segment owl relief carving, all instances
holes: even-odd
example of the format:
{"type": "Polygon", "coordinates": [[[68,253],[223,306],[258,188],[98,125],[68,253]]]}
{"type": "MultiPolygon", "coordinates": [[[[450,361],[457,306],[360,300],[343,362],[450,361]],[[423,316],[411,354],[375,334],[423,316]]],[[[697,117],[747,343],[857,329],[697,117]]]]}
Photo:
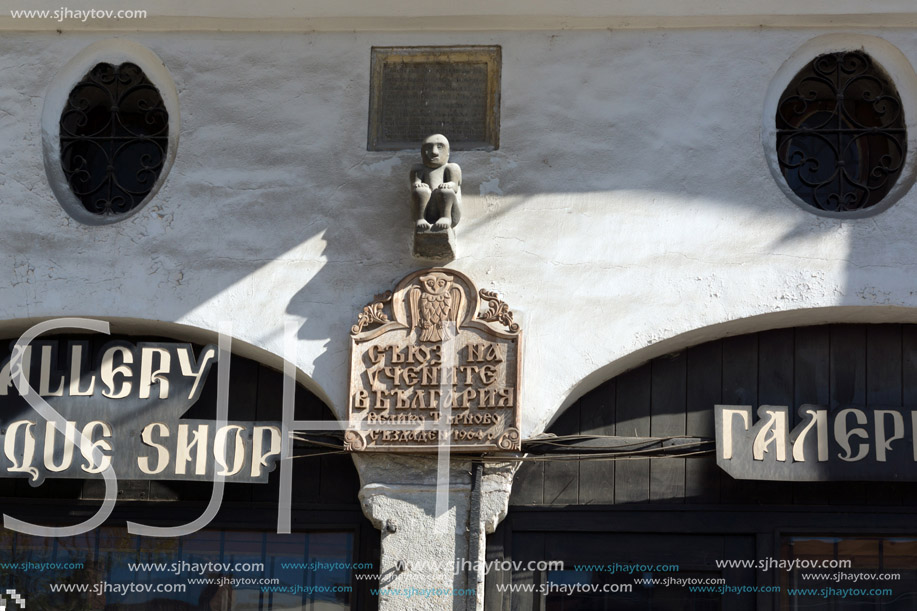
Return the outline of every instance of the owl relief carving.
{"type": "Polygon", "coordinates": [[[463,289],[459,286],[455,285],[451,276],[441,272],[432,272],[419,277],[419,284],[409,288],[408,299],[410,305],[412,329],[419,329],[419,341],[428,342],[437,342],[452,336],[449,331],[450,322],[456,330],[464,314],[465,298],[463,289]]]}

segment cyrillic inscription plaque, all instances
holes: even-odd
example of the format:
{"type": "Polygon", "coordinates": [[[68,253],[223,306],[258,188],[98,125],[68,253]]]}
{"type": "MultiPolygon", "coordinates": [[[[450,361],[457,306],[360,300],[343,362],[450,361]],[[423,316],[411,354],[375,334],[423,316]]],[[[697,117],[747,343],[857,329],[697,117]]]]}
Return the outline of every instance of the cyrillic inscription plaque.
{"type": "Polygon", "coordinates": [[[519,431],[519,357],[521,332],[506,304],[490,291],[477,291],[470,279],[458,272],[441,267],[416,272],[403,279],[393,291],[380,295],[359,314],[357,324],[351,329],[352,353],[349,411],[350,428],[346,434],[346,448],[355,451],[433,451],[443,444],[458,452],[517,451],[521,446],[519,431]]]}
{"type": "Polygon", "coordinates": [[[457,47],[373,47],[372,52],[372,69],[369,150],[396,150],[414,147],[432,133],[446,134],[455,150],[498,148],[500,69],[500,47],[461,46],[457,47]]]}

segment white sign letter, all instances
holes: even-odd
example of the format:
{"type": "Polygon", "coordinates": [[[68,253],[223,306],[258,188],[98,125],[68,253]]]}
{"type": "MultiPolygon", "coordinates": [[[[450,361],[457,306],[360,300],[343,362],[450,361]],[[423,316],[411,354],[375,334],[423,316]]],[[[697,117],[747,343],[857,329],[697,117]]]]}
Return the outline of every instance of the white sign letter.
{"type": "Polygon", "coordinates": [[[864,439],[868,438],[868,434],[864,428],[855,428],[847,431],[847,415],[853,414],[857,423],[862,425],[867,423],[867,415],[861,410],[853,408],[849,408],[841,411],[837,415],[834,424],[834,433],[836,441],[844,451],[844,454],[838,454],[839,459],[849,462],[855,462],[861,460],[868,454],[869,448],[868,443],[860,444],[857,455],[853,457],[849,439],[853,436],[859,437],[864,439]]]}

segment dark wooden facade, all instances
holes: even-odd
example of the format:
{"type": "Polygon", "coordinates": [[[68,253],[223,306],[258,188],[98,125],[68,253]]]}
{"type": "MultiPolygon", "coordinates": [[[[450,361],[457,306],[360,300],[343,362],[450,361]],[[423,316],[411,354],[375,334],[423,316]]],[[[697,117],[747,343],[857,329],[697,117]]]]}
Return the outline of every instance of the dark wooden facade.
{"type": "MultiPolygon", "coordinates": [[[[719,571],[713,564],[716,559],[778,557],[781,538],[795,532],[814,534],[889,533],[905,536],[917,535],[917,484],[890,482],[759,482],[734,480],[717,467],[713,455],[696,457],[523,463],[514,482],[509,515],[487,545],[489,557],[517,560],[559,559],[571,564],[620,562],[677,563],[692,570],[722,574],[734,583],[774,586],[774,571],[719,571]]],[[[590,434],[640,437],[680,435],[714,438],[713,405],[789,405],[795,418],[795,408],[804,403],[838,406],[917,406],[917,325],[828,325],[769,331],[721,339],[658,358],[602,384],[562,413],[548,431],[559,435],[590,434]]],[[[772,593],[723,597],[714,604],[689,606],[685,599],[640,606],[644,609],[720,608],[725,609],[788,608],[788,600],[772,593]]],[[[488,582],[488,611],[543,609],[538,596],[497,594],[495,585],[511,576],[496,573],[488,582]]],[[[546,576],[522,572],[511,575],[514,582],[538,581],[546,576]]]]}
{"type": "MultiPolygon", "coordinates": [[[[366,518],[358,501],[359,477],[349,453],[329,453],[328,449],[304,447],[297,443],[294,447],[293,482],[291,512],[293,532],[349,532],[354,539],[353,562],[377,564],[380,552],[380,534],[366,518]]],[[[20,519],[51,526],[79,523],[94,514],[105,492],[102,479],[48,479],[39,487],[31,487],[25,478],[0,479],[0,502],[3,512],[20,519]]],[[[107,525],[122,527],[127,520],[164,527],[181,525],[200,517],[210,498],[212,485],[206,482],[118,479],[118,503],[107,525]]],[[[283,374],[256,361],[234,355],[231,360],[228,420],[270,422],[281,422],[283,374]]],[[[226,483],[220,511],[206,529],[238,530],[275,533],[277,526],[280,464],[271,473],[267,484],[226,483]]],[[[215,419],[219,364],[214,363],[199,399],[182,417],[192,419],[215,419]]],[[[333,420],[335,416],[317,397],[298,384],[295,396],[295,418],[301,420],[333,420]]],[[[377,581],[352,579],[351,609],[370,610],[377,608],[377,597],[370,595],[369,587],[377,587],[377,581]]],[[[122,337],[97,335],[78,338],[90,342],[90,355],[114,339],[142,342],[177,341],[158,337],[122,337]]],[[[198,355],[203,346],[195,346],[198,355]]]]}

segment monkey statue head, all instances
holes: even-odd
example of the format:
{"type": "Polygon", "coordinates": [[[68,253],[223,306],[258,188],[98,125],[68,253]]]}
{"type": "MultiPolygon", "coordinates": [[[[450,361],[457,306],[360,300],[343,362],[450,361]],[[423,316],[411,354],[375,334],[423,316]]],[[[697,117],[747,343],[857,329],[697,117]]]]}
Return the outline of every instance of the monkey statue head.
{"type": "Polygon", "coordinates": [[[435,134],[426,138],[422,144],[421,153],[424,165],[430,168],[437,168],[446,164],[449,160],[450,146],[446,137],[440,134],[435,134]]]}

